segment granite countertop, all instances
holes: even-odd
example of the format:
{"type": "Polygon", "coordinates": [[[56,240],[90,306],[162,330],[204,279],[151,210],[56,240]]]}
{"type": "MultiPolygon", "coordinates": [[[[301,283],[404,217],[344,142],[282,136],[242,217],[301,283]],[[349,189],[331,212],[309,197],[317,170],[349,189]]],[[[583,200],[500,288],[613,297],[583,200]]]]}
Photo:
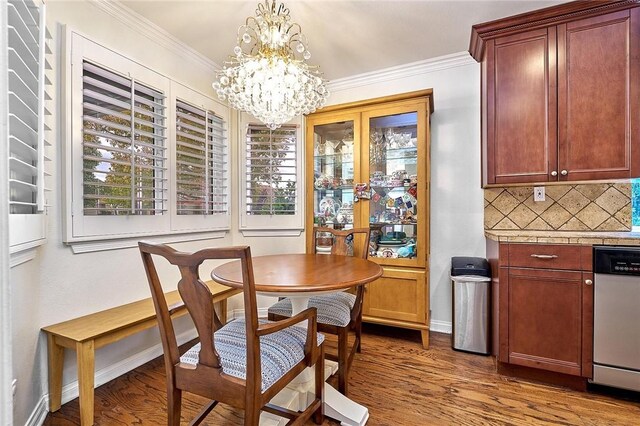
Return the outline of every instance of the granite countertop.
{"type": "Polygon", "coordinates": [[[515,230],[485,230],[485,237],[494,241],[507,242],[522,242],[545,243],[563,244],[622,245],[640,245],[640,232],[599,232],[594,231],[590,232],[582,231],[537,231],[515,230]]]}

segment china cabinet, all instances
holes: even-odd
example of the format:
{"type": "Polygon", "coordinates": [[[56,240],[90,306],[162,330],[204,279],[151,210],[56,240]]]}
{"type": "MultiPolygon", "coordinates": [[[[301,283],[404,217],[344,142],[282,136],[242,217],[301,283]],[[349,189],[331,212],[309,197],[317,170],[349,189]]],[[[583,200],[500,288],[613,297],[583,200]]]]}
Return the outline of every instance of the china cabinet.
{"type": "MultiPolygon", "coordinates": [[[[363,309],[363,321],[421,330],[423,346],[428,347],[429,311],[428,261],[429,247],[429,118],[433,108],[432,90],[415,92],[326,108],[307,117],[306,125],[307,215],[306,222],[307,252],[312,252],[312,229],[320,225],[341,229],[368,227],[372,230],[368,258],[384,267],[383,277],[366,286],[363,309]]],[[[322,246],[316,248],[317,252],[330,251],[331,239],[318,236],[322,246]]]]}

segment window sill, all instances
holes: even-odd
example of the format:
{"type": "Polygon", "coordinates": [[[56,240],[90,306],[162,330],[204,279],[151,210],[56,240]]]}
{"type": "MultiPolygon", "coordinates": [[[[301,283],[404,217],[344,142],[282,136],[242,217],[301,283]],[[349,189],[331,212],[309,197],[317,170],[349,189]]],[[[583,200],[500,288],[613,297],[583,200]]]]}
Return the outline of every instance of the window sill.
{"type": "Polygon", "coordinates": [[[109,240],[91,241],[71,242],[65,243],[72,248],[73,254],[78,254],[120,249],[133,248],[138,246],[138,242],[142,240],[157,243],[173,243],[224,238],[228,231],[221,231],[173,235],[140,236],[127,238],[109,240]]]}
{"type": "Polygon", "coordinates": [[[284,229],[279,230],[277,229],[254,229],[250,230],[246,229],[241,229],[240,231],[244,237],[297,237],[301,235],[303,229],[292,229],[288,230],[284,229]]]}
{"type": "Polygon", "coordinates": [[[42,245],[46,243],[46,239],[43,238],[25,243],[15,245],[10,247],[10,255],[9,264],[10,268],[14,267],[32,260],[36,257],[37,248],[42,245]]]}

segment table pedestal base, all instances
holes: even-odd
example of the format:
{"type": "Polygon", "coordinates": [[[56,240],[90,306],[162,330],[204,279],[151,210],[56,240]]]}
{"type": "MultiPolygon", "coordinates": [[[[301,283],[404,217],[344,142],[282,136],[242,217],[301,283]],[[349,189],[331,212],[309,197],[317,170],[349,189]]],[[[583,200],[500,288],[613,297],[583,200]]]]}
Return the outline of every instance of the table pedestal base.
{"type": "MultiPolygon", "coordinates": [[[[341,422],[342,426],[362,426],[366,424],[369,416],[368,409],[344,396],[331,386],[325,383],[324,389],[325,393],[324,411],[325,415],[341,422]]],[[[314,389],[315,389],[313,369],[308,369],[303,372],[271,400],[273,404],[296,411],[303,411],[315,397],[314,389]]],[[[284,426],[288,420],[269,413],[262,413],[260,419],[260,426],[284,426]]],[[[336,361],[325,360],[325,380],[337,372],[338,367],[336,361]]]]}
{"type": "Polygon", "coordinates": [[[369,418],[369,413],[366,407],[355,402],[346,397],[330,385],[325,384],[325,396],[324,411],[325,415],[339,421],[342,426],[364,426],[369,418]]]}

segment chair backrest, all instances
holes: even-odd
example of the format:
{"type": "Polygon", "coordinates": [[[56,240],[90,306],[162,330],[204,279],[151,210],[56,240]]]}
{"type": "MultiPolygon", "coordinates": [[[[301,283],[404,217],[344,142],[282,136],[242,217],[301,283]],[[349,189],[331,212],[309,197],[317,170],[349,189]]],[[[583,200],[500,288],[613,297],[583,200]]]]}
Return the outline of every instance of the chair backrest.
{"type": "Polygon", "coordinates": [[[312,244],[314,252],[317,252],[318,242],[318,233],[330,233],[332,237],[331,254],[338,255],[348,255],[349,244],[348,239],[352,235],[353,256],[365,259],[368,257],[369,252],[370,228],[358,228],[346,230],[336,230],[332,228],[322,227],[313,228],[312,244]]]}
{"type": "Polygon", "coordinates": [[[222,325],[214,309],[211,292],[199,277],[199,267],[205,260],[226,259],[239,259],[241,263],[247,337],[247,380],[253,377],[255,373],[260,374],[259,338],[256,333],[258,325],[256,296],[250,248],[246,246],[241,247],[213,248],[204,249],[193,253],[180,252],[166,245],[139,242],[139,246],[151,290],[152,296],[158,319],[165,360],[165,366],[168,381],[173,379],[173,367],[178,363],[180,358],[175,333],[162,287],[152,255],[160,256],[179,268],[181,276],[178,286],[179,293],[196,327],[201,347],[199,354],[199,363],[217,369],[221,369],[220,358],[216,351],[213,335],[222,325]]]}

